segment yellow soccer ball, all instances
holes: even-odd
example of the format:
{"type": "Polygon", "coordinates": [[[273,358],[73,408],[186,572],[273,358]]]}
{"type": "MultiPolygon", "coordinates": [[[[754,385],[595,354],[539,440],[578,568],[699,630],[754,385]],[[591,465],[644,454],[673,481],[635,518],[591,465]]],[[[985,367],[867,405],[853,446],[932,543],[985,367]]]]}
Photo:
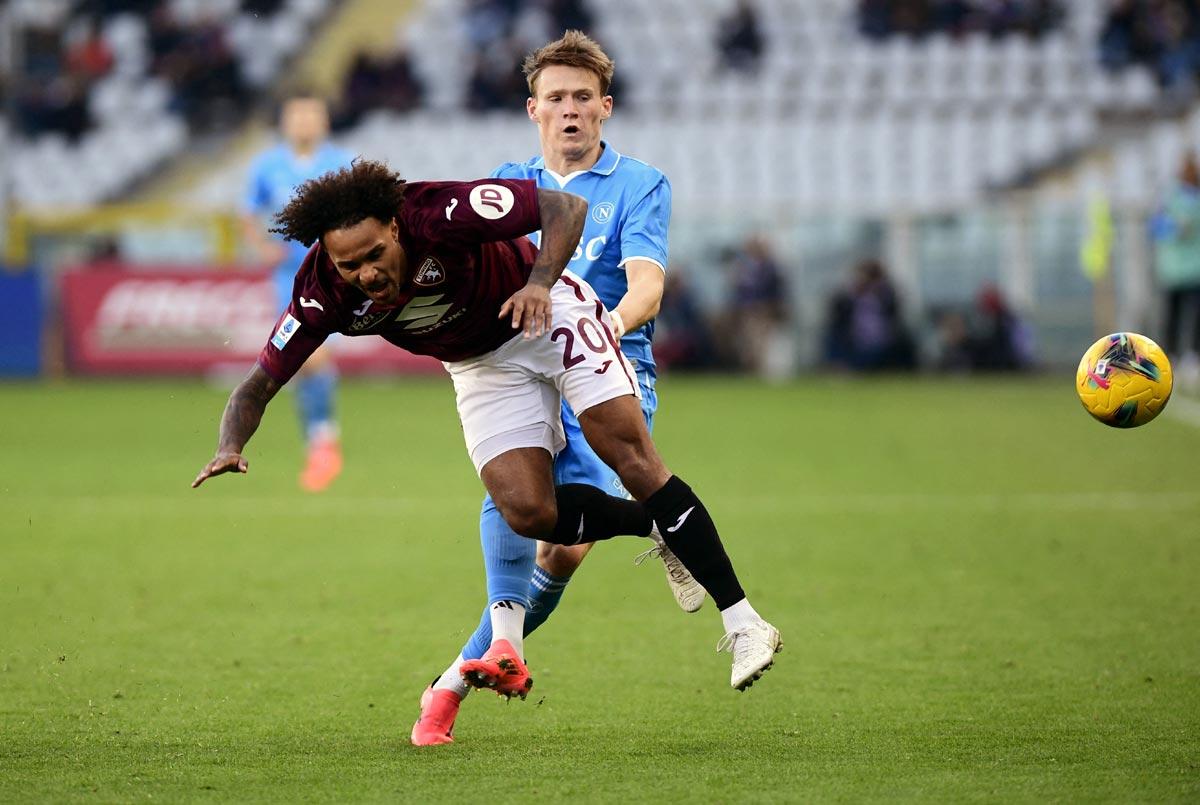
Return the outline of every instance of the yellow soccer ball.
{"type": "Polygon", "coordinates": [[[1165,353],[1153,340],[1137,333],[1119,332],[1100,338],[1085,352],[1079,364],[1076,377],[1076,390],[1084,407],[1093,417],[1107,425],[1120,428],[1138,427],[1154,419],[1165,407],[1171,395],[1173,379],[1171,367],[1165,353]]]}

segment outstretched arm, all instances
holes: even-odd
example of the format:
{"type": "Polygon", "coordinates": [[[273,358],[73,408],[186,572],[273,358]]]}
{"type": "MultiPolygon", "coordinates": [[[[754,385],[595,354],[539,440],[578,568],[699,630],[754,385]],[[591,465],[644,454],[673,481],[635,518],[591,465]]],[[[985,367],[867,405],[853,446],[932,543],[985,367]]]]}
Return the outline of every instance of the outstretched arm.
{"type": "Polygon", "coordinates": [[[192,483],[192,488],[199,487],[208,477],[234,471],[246,474],[249,465],[240,453],[257,428],[267,404],[282,386],[270,377],[257,363],[250,373],[233,391],[225,408],[220,425],[219,442],[215,457],[201,471],[192,483]]]}
{"type": "Polygon", "coordinates": [[[538,188],[538,199],[541,222],[541,237],[539,251],[526,286],[507,300],[500,310],[500,319],[511,313],[513,329],[524,327],[525,338],[539,336],[549,329],[551,321],[551,310],[549,290],[558,279],[571,259],[582,235],[588,206],[583,198],[567,192],[538,188]]]}

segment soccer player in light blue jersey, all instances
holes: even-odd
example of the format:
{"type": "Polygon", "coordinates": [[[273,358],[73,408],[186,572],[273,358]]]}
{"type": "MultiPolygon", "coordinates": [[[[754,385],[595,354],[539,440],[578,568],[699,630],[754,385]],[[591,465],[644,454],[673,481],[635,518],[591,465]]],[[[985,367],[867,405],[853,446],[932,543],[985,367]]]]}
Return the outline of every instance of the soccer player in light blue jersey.
{"type": "MultiPolygon", "coordinates": [[[[590,202],[583,237],[568,268],[588,281],[612,315],[614,336],[636,370],[646,424],[651,426],[656,406],[655,366],[651,349],[653,319],[660,306],[667,263],[667,233],[671,203],[670,185],[662,173],[650,165],[621,154],[601,138],[601,128],[613,109],[608,90],[614,65],[595,42],[576,30],[570,32],[530,55],[523,66],[531,91],[526,110],[539,129],[541,156],[525,162],[503,164],[492,175],[510,179],[534,179],[539,186],[579,194],[590,202]]],[[[415,745],[449,744],[458,708],[472,686],[491,687],[506,695],[524,695],[531,683],[523,661],[523,637],[543,623],[557,605],[570,578],[593,544],[566,546],[532,542],[516,535],[487,497],[481,515],[481,535],[488,585],[488,604],[479,625],[459,655],[422,696],[421,713],[410,738],[415,745]]],[[[615,473],[587,445],[575,414],[564,403],[562,417],[567,445],[554,462],[555,484],[586,483],[612,495],[629,496],[615,473]]],[[[727,635],[734,652],[734,687],[741,689],[770,665],[770,657],[778,648],[778,633],[771,627],[742,633],[740,623],[723,609],[727,635]]],[[[700,608],[706,592],[654,532],[655,547],[645,554],[661,557],[678,604],[689,613],[700,608]]],[[[731,611],[733,602],[717,602],[731,611]]]]}
{"type": "MultiPolygon", "coordinates": [[[[243,231],[259,258],[274,267],[273,282],[278,308],[284,310],[291,300],[294,277],[308,250],[304,245],[269,235],[264,221],[287,205],[298,185],[328,172],[349,166],[353,157],[351,153],[328,142],[329,116],[324,99],[298,92],[287,98],[282,105],[280,123],[283,140],[257,156],[250,170],[243,206],[243,231]]],[[[341,471],[342,459],[338,429],[334,415],[334,402],[337,381],[336,368],[327,347],[321,347],[308,360],[296,381],[296,400],[307,449],[307,458],[299,479],[301,487],[311,492],[323,491],[341,471]]]]}

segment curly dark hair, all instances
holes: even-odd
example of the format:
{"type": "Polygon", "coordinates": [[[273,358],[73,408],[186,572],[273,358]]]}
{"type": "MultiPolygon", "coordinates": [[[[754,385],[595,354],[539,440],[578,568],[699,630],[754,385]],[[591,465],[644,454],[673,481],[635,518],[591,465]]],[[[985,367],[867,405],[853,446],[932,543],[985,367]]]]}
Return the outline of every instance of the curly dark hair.
{"type": "Polygon", "coordinates": [[[327,232],[352,226],[368,218],[390,223],[402,205],[406,182],[381,162],[357,159],[349,167],[327,173],[301,184],[292,199],[274,218],[275,226],[269,230],[309,247],[327,232]]]}

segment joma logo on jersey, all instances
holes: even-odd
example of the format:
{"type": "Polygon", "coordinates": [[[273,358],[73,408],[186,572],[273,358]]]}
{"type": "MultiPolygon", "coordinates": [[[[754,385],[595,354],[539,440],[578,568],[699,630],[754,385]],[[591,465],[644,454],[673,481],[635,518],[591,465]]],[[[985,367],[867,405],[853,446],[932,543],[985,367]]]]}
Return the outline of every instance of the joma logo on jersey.
{"type": "Polygon", "coordinates": [[[423,262],[413,278],[413,282],[418,285],[427,286],[435,285],[441,282],[445,277],[445,272],[442,266],[436,259],[429,257],[423,262]]]}
{"type": "Polygon", "coordinates": [[[453,305],[448,303],[439,305],[435,304],[444,297],[444,293],[436,295],[414,297],[396,316],[394,320],[400,322],[408,322],[405,326],[406,330],[431,327],[438,324],[453,305]]]}

